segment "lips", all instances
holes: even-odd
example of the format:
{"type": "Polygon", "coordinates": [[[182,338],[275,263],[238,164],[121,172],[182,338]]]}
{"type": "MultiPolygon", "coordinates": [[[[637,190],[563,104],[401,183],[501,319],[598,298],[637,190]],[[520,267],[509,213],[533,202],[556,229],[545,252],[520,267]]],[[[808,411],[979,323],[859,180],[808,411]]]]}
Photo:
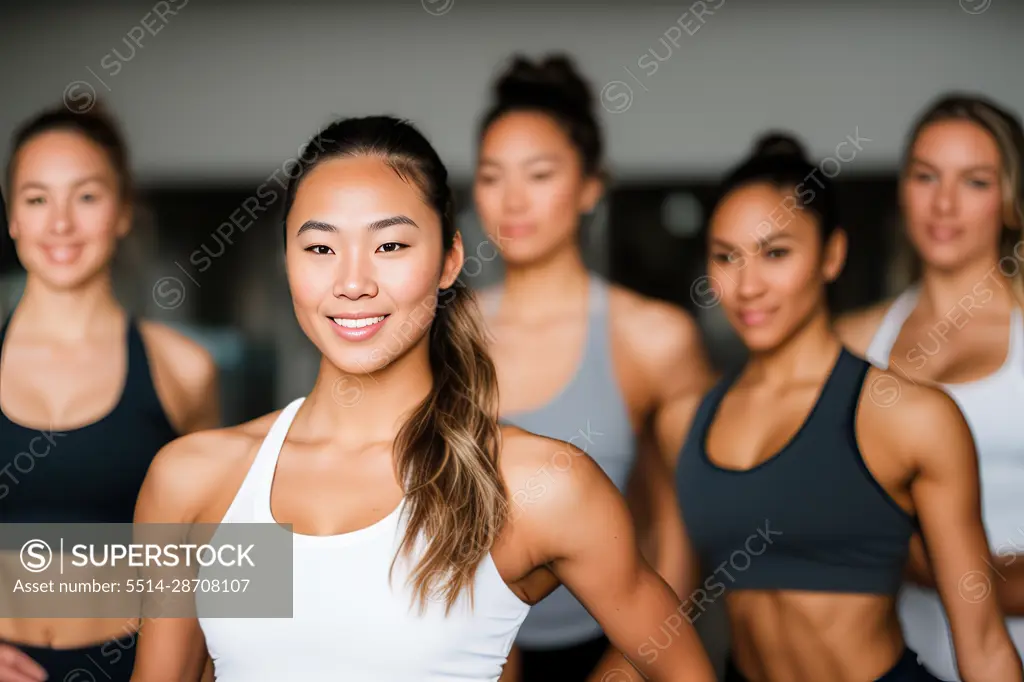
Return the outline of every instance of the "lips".
{"type": "Polygon", "coordinates": [[[948,225],[939,225],[931,224],[927,226],[927,233],[930,239],[939,243],[947,243],[957,240],[963,232],[960,227],[948,225]]]}
{"type": "Polygon", "coordinates": [[[535,225],[531,223],[504,223],[499,228],[498,236],[499,240],[503,238],[512,239],[525,237],[533,234],[536,230],[535,225]]]}
{"type": "Polygon", "coordinates": [[[380,331],[390,314],[370,313],[358,313],[339,316],[332,316],[328,318],[334,331],[342,338],[348,341],[364,341],[370,338],[380,331]]]}
{"type": "Polygon", "coordinates": [[[749,327],[754,327],[761,326],[768,323],[772,317],[775,311],[763,310],[749,310],[747,311],[741,311],[738,316],[742,324],[749,327]]]}
{"type": "Polygon", "coordinates": [[[83,246],[78,244],[73,244],[69,245],[45,246],[41,248],[47,260],[54,265],[66,265],[71,264],[78,260],[83,250],[83,246]]]}

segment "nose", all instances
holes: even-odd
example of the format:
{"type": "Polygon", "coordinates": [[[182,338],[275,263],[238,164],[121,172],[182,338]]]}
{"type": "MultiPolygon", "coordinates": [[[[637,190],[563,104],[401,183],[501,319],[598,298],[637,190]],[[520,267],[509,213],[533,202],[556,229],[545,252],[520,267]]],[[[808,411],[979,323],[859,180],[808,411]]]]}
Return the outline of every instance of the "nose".
{"type": "Polygon", "coordinates": [[[55,234],[62,235],[69,233],[73,227],[73,222],[70,207],[68,201],[55,201],[53,204],[53,213],[51,217],[51,229],[55,234]]]}
{"type": "Polygon", "coordinates": [[[339,259],[339,265],[333,288],[333,295],[337,298],[347,298],[353,300],[357,300],[363,297],[374,297],[378,292],[372,259],[363,249],[350,249],[348,254],[339,259]]]}
{"type": "Polygon", "coordinates": [[[951,215],[956,213],[958,202],[958,187],[955,179],[943,179],[937,187],[933,200],[933,208],[939,215],[951,215]]]}
{"type": "Polygon", "coordinates": [[[504,212],[508,214],[515,214],[524,210],[527,204],[524,183],[518,180],[510,179],[504,183],[503,200],[502,207],[504,212]]]}
{"type": "Polygon", "coordinates": [[[754,300],[764,292],[765,287],[758,258],[754,256],[744,258],[741,264],[733,268],[729,274],[734,282],[738,297],[742,300],[754,300]]]}

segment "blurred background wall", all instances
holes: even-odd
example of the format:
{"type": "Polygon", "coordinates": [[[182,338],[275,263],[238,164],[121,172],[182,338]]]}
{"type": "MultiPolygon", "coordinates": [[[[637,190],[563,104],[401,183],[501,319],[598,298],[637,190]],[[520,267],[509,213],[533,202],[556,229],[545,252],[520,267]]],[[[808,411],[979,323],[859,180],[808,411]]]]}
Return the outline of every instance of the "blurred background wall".
{"type": "MultiPolygon", "coordinates": [[[[469,197],[477,120],[487,101],[489,83],[511,52],[569,51],[593,81],[604,120],[613,179],[606,201],[588,221],[583,237],[590,265],[619,282],[683,305],[698,315],[719,365],[736,360],[739,351],[714,309],[700,299],[701,251],[695,237],[715,181],[764,129],[780,127],[797,132],[843,188],[844,214],[852,235],[852,254],[836,298],[843,309],[885,296],[896,228],[894,175],[906,132],[915,113],[942,90],[965,89],[985,93],[1018,110],[1024,109],[1019,63],[1024,62],[1024,4],[1007,0],[920,0],[916,2],[760,0],[573,2],[566,0],[366,0],[362,2],[203,0],[58,2],[10,0],[0,10],[0,71],[6,86],[0,126],[5,135],[35,110],[62,101],[73,110],[85,110],[100,96],[123,122],[146,203],[135,234],[124,250],[121,281],[126,303],[151,317],[175,323],[213,348],[226,376],[225,414],[234,422],[267,411],[308,389],[318,361],[294,323],[283,277],[279,217],[282,179],[306,138],[336,116],[387,112],[414,119],[446,158],[463,201],[461,221],[472,251],[491,255],[478,230],[469,197]],[[229,224],[250,201],[267,210],[245,231],[229,224]]],[[[19,295],[20,269],[6,240],[2,254],[5,306],[19,295]]],[[[500,277],[501,261],[488,256],[469,279],[483,286],[500,277]]]]}

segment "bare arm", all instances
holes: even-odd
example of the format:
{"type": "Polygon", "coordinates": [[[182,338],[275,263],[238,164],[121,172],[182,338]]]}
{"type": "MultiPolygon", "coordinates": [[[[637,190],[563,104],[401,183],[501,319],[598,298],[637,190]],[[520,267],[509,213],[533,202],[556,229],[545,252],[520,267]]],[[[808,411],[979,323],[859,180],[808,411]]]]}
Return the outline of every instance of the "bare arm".
{"type": "Polygon", "coordinates": [[[166,326],[153,323],[142,323],[141,328],[151,360],[151,369],[158,394],[172,424],[179,434],[183,435],[221,426],[220,390],[217,369],[210,354],[199,344],[166,326]]]}
{"type": "MultiPolygon", "coordinates": [[[[677,591],[683,590],[683,574],[680,512],[675,496],[672,472],[682,441],[670,443],[660,436],[658,421],[665,412],[675,410],[671,406],[681,400],[689,403],[700,398],[711,387],[713,376],[698,326],[685,311],[661,302],[639,299],[633,312],[623,318],[627,323],[622,329],[622,335],[650,396],[649,418],[645,423],[637,467],[637,494],[643,497],[642,503],[649,518],[647,532],[651,535],[654,566],[660,575],[677,591]],[[652,335],[647,331],[653,328],[658,329],[658,334],[652,335]]],[[[684,436],[688,424],[678,424],[684,436]]]]}
{"type": "Polygon", "coordinates": [[[965,682],[1023,682],[1021,661],[1008,634],[998,600],[991,592],[998,579],[992,569],[981,514],[978,469],[973,438],[956,404],[941,391],[915,387],[905,391],[898,418],[904,427],[893,432],[902,451],[911,453],[916,470],[911,493],[921,526],[935,582],[949,619],[960,671],[965,682]]]}
{"type": "MultiPolygon", "coordinates": [[[[202,432],[178,439],[162,449],[152,463],[142,487],[136,506],[135,524],[190,524],[196,522],[201,510],[211,497],[211,490],[223,479],[211,464],[222,470],[225,462],[215,462],[235,445],[223,437],[222,432],[202,432]],[[209,457],[214,452],[219,457],[209,457]]],[[[196,618],[166,618],[144,617],[141,625],[132,682],[198,682],[208,665],[208,656],[203,635],[196,618]]]]}
{"type": "MultiPolygon", "coordinates": [[[[644,560],[637,546],[633,524],[623,498],[593,460],[574,447],[575,463],[557,483],[556,489],[528,509],[525,522],[536,547],[536,553],[597,620],[616,649],[625,653],[634,666],[650,679],[663,681],[714,682],[713,668],[692,625],[680,615],[681,602],[672,590],[644,560]],[[670,645],[662,650],[653,646],[650,637],[664,636],[665,631],[672,634],[670,645]]],[[[547,439],[536,439],[535,447],[557,450],[567,446],[547,439]]],[[[621,675],[617,679],[630,679],[621,675]]]]}
{"type": "MultiPolygon", "coordinates": [[[[678,449],[666,450],[666,443],[657,436],[657,415],[676,400],[702,396],[712,383],[712,373],[699,328],[690,315],[674,306],[662,302],[633,298],[631,313],[621,317],[626,323],[619,328],[621,338],[649,397],[651,418],[645,422],[639,441],[637,463],[629,491],[630,506],[638,517],[638,530],[644,554],[659,574],[678,595],[686,591],[690,576],[685,534],[677,501],[671,463],[678,454],[678,449]],[[658,329],[658,335],[647,333],[652,328],[658,329]]],[[[596,682],[612,671],[622,669],[626,660],[612,647],[589,677],[596,682]]]]}
{"type": "MultiPolygon", "coordinates": [[[[989,560],[994,576],[993,589],[1002,611],[1005,615],[1015,617],[1024,616],[1024,556],[1016,553],[1019,549],[1012,541],[1005,546],[996,547],[989,560]]],[[[911,540],[911,550],[905,573],[906,578],[911,582],[927,588],[936,589],[935,580],[923,541],[918,534],[911,540]]]]}

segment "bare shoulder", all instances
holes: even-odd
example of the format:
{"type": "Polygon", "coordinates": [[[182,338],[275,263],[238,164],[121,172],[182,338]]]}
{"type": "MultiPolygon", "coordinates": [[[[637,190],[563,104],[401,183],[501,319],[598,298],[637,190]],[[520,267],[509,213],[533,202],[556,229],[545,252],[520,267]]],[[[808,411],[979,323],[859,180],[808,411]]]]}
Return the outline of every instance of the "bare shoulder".
{"type": "Polygon", "coordinates": [[[138,325],[144,340],[154,384],[161,402],[168,416],[179,433],[186,433],[219,425],[219,398],[216,366],[211,355],[203,346],[184,335],[163,324],[143,321],[138,325]]]}
{"type": "Polygon", "coordinates": [[[619,286],[610,286],[610,306],[612,313],[612,325],[617,337],[624,341],[632,358],[653,381],[663,380],[666,372],[679,372],[682,359],[706,366],[706,361],[701,332],[696,320],[688,312],[673,304],[644,296],[619,286]]]}
{"type": "Polygon", "coordinates": [[[938,388],[913,382],[894,372],[871,367],[866,375],[863,394],[860,401],[860,421],[871,433],[873,439],[883,441],[896,453],[907,455],[912,463],[920,467],[930,456],[945,457],[952,451],[965,451],[973,454],[972,437],[968,426],[958,405],[948,394],[938,388]]]}
{"type": "Polygon", "coordinates": [[[585,501],[594,497],[618,492],[607,475],[587,453],[573,444],[541,436],[513,427],[503,427],[500,463],[514,517],[520,517],[529,525],[533,521],[540,523],[550,523],[554,515],[569,515],[585,501]]]}
{"type": "Polygon", "coordinates": [[[229,487],[233,492],[238,486],[231,487],[231,481],[241,482],[259,447],[279,413],[278,411],[234,427],[198,431],[176,439],[162,448],[151,463],[141,490],[136,510],[136,521],[192,522],[199,518],[229,487]]]}
{"type": "Polygon", "coordinates": [[[853,352],[861,357],[865,356],[873,338],[894,300],[889,299],[868,307],[849,312],[841,316],[835,321],[834,328],[842,343],[853,352]]]}
{"type": "Polygon", "coordinates": [[[215,364],[211,355],[203,346],[181,333],[163,324],[141,320],[139,328],[151,357],[151,362],[156,364],[170,376],[182,383],[189,384],[209,379],[215,372],[215,364]]]}

